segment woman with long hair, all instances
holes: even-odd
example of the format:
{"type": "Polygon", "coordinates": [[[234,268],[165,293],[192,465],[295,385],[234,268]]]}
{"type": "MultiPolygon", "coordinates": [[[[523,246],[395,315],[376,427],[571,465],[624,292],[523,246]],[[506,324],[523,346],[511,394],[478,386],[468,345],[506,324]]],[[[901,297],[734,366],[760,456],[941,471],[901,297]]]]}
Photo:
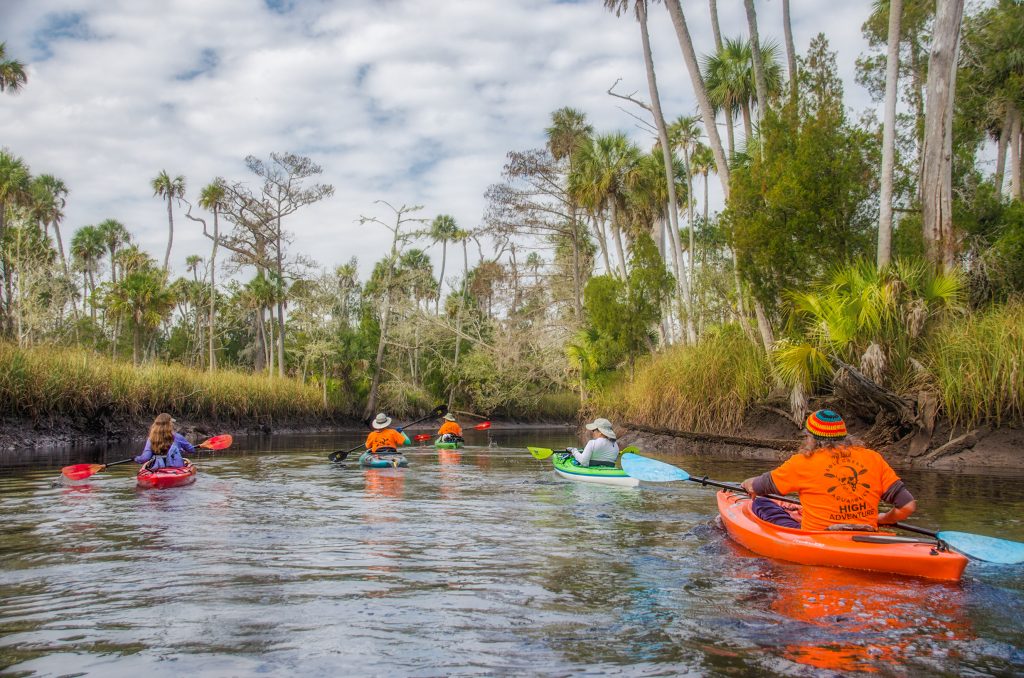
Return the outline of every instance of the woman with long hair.
{"type": "Polygon", "coordinates": [[[150,428],[149,433],[143,453],[133,459],[140,464],[149,463],[150,471],[166,467],[175,468],[185,467],[184,453],[193,453],[196,449],[181,435],[173,430],[174,419],[168,413],[161,413],[155,419],[150,428]]]}

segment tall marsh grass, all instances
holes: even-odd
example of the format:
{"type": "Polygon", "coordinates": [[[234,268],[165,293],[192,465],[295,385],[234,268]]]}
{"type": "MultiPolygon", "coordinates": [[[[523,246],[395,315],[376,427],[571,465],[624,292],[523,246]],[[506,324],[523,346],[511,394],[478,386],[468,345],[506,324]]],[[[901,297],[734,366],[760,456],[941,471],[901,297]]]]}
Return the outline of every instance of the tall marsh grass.
{"type": "Polygon", "coordinates": [[[748,408],[768,395],[773,385],[770,366],[762,350],[735,327],[727,327],[704,336],[695,346],[678,346],[639,362],[633,379],[623,381],[596,395],[593,402],[593,410],[600,415],[654,427],[721,433],[730,432],[739,427],[748,408]]]}
{"type": "Polygon", "coordinates": [[[1024,422],[1024,303],[1017,301],[950,322],[938,330],[928,345],[923,361],[934,379],[947,415],[954,424],[969,428],[982,424],[1019,424],[1024,422]]]}
{"type": "Polygon", "coordinates": [[[71,348],[41,347],[25,349],[4,342],[0,347],[0,414],[32,418],[69,417],[87,422],[119,417],[148,417],[165,410],[178,417],[226,421],[261,421],[329,418],[347,414],[348,405],[339,403],[325,408],[319,388],[292,379],[262,376],[231,371],[203,372],[176,365],[150,365],[139,367],[105,358],[89,351],[71,348]]]}

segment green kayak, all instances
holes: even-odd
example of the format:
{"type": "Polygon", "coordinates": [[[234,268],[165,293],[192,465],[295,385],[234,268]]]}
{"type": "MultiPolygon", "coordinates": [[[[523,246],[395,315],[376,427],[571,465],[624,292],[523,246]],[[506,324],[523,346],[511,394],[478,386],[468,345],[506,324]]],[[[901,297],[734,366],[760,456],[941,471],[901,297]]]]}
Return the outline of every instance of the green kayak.
{"type": "Polygon", "coordinates": [[[444,442],[439,439],[437,439],[434,444],[436,449],[458,449],[463,447],[464,445],[462,441],[452,442],[444,442]]]}
{"type": "Polygon", "coordinates": [[[557,453],[552,456],[555,472],[561,477],[575,481],[629,487],[635,487],[639,485],[639,480],[628,475],[620,468],[603,466],[591,467],[581,467],[569,453],[557,453]]]}
{"type": "Polygon", "coordinates": [[[378,455],[367,451],[359,457],[359,465],[363,467],[376,468],[396,468],[409,466],[408,461],[404,455],[399,453],[385,454],[378,455]]]}

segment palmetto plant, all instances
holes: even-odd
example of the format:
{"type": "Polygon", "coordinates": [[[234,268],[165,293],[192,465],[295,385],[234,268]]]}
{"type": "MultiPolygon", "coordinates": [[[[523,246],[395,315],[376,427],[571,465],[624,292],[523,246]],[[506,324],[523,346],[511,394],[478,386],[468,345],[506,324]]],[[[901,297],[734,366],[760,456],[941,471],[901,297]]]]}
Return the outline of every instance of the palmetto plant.
{"type": "Polygon", "coordinates": [[[138,365],[140,357],[141,341],[146,334],[157,328],[173,309],[175,300],[171,289],[165,284],[163,272],[152,268],[147,268],[124,276],[111,288],[107,298],[107,308],[114,316],[126,319],[133,332],[133,362],[138,365]]]}
{"type": "Polygon", "coordinates": [[[964,302],[964,282],[958,272],[938,272],[921,261],[904,260],[880,271],[870,261],[838,267],[827,281],[813,290],[791,293],[790,337],[780,342],[772,356],[776,373],[789,386],[808,394],[832,374],[838,360],[856,365],[876,383],[889,385],[898,390],[907,385],[915,370],[914,354],[923,348],[924,339],[939,318],[959,310],[964,302]]]}

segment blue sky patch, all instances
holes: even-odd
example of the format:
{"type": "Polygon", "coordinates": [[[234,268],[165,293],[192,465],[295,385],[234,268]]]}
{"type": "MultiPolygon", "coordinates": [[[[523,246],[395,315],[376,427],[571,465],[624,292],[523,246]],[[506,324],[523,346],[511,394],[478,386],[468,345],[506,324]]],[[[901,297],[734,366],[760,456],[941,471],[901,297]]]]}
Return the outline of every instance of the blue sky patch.
{"type": "Polygon", "coordinates": [[[62,39],[81,40],[89,40],[95,38],[86,21],[85,14],[76,12],[51,13],[45,17],[43,26],[34,32],[31,44],[37,55],[33,60],[40,61],[47,60],[53,56],[52,43],[62,39]]]}
{"type": "Polygon", "coordinates": [[[215,49],[210,48],[204,48],[200,53],[197,66],[191,69],[175,75],[175,79],[181,81],[188,81],[196,78],[203,74],[213,71],[220,62],[219,57],[215,49]]]}

